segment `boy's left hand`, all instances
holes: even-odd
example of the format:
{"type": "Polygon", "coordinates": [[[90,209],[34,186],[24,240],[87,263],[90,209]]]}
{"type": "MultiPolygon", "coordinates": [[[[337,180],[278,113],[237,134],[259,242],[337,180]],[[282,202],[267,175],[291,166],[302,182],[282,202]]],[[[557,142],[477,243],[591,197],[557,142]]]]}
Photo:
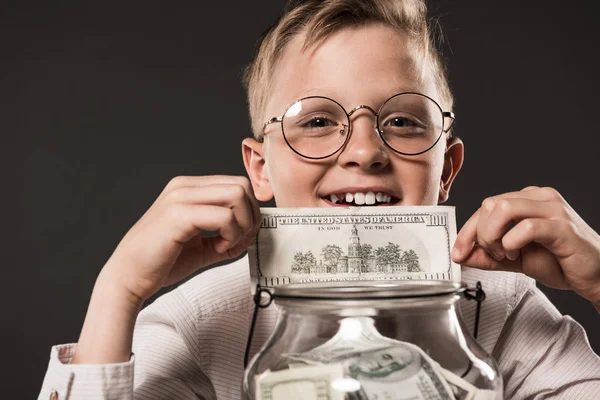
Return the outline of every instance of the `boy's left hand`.
{"type": "Polygon", "coordinates": [[[556,190],[551,188],[528,187],[520,191],[507,193],[485,199],[480,208],[465,224],[458,234],[452,254],[453,260],[466,266],[481,269],[521,272],[551,287],[561,289],[570,289],[592,302],[600,312],[600,237],[570,206],[556,190]]]}

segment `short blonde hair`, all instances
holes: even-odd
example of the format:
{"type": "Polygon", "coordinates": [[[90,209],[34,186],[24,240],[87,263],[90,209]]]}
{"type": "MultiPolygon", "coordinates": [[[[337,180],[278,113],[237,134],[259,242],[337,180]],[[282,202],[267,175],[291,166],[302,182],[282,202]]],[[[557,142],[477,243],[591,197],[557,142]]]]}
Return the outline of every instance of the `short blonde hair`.
{"type": "Polygon", "coordinates": [[[302,33],[306,34],[304,50],[314,44],[322,43],[329,36],[345,28],[367,23],[379,23],[392,28],[408,36],[417,47],[427,67],[423,70],[432,71],[440,94],[444,111],[451,111],[453,104],[453,97],[449,86],[445,68],[439,52],[434,46],[427,17],[427,10],[424,0],[289,0],[283,14],[275,24],[267,30],[257,44],[254,58],[245,69],[243,81],[247,91],[247,96],[252,129],[255,139],[262,139],[266,105],[268,101],[268,95],[273,85],[272,79],[277,64],[286,46],[293,38],[302,33]]]}

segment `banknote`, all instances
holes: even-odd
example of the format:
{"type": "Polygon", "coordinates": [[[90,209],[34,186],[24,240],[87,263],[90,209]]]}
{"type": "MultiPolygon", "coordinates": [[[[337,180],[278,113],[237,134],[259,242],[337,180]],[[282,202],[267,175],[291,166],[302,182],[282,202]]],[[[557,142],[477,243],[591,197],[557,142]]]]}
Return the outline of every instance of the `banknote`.
{"type": "Polygon", "coordinates": [[[392,400],[455,400],[451,389],[446,382],[423,352],[415,346],[405,343],[399,343],[392,346],[379,348],[366,351],[351,353],[344,358],[344,369],[348,376],[360,382],[362,388],[351,398],[365,400],[383,399],[392,400]]]}
{"type": "Polygon", "coordinates": [[[451,388],[453,392],[454,396],[456,400],[473,400],[476,392],[477,392],[477,388],[473,385],[452,372],[446,369],[440,367],[440,371],[445,380],[447,381],[451,388]]]}
{"type": "Polygon", "coordinates": [[[264,287],[272,287],[289,283],[365,280],[422,279],[448,280],[460,282],[460,266],[451,260],[450,253],[456,237],[455,207],[443,206],[395,206],[391,207],[308,208],[287,209],[283,208],[261,208],[262,224],[255,242],[248,251],[253,283],[259,283],[264,287]]]}
{"type": "Polygon", "coordinates": [[[491,390],[479,389],[459,376],[448,370],[441,367],[438,368],[441,374],[451,387],[456,400],[500,400],[502,396],[491,390]]]}
{"type": "Polygon", "coordinates": [[[388,347],[401,342],[381,335],[375,326],[375,322],[373,318],[367,317],[349,317],[341,320],[339,328],[335,335],[324,343],[316,347],[309,351],[297,354],[283,354],[291,360],[303,362],[309,364],[329,363],[333,359],[342,358],[351,353],[371,350],[377,348],[388,347]]]}
{"type": "Polygon", "coordinates": [[[344,382],[343,369],[340,364],[329,364],[327,365],[305,366],[292,369],[288,369],[274,372],[268,371],[256,376],[256,400],[343,400],[345,395],[344,391],[336,389],[339,384],[344,382]]]}
{"type": "Polygon", "coordinates": [[[339,330],[334,337],[324,344],[304,353],[285,355],[293,364],[295,370],[302,363],[313,366],[334,364],[343,366],[345,377],[355,380],[361,385],[353,392],[347,394],[348,399],[372,400],[377,399],[400,400],[455,400],[452,387],[447,383],[441,373],[441,367],[416,345],[384,337],[377,331],[371,318],[360,317],[343,319],[339,330]]]}

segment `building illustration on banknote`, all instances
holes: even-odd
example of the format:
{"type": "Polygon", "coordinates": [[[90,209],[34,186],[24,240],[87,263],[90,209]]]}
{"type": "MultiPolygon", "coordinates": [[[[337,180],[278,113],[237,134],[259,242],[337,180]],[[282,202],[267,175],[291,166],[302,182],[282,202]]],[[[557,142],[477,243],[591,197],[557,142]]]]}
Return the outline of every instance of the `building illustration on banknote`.
{"type": "Polygon", "coordinates": [[[262,225],[255,241],[248,250],[252,282],[267,288],[292,283],[416,279],[424,279],[460,281],[460,266],[451,261],[450,251],[456,236],[455,210],[451,207],[398,206],[370,208],[321,208],[293,209],[261,208],[262,225]]]}
{"type": "Polygon", "coordinates": [[[353,225],[351,230],[346,253],[338,244],[325,244],[321,249],[320,254],[315,254],[310,250],[306,252],[299,251],[295,252],[291,268],[291,274],[308,274],[313,275],[336,274],[366,274],[370,273],[381,274],[395,274],[405,272],[421,272],[421,268],[418,253],[413,249],[402,249],[400,245],[390,241],[385,245],[374,248],[370,243],[361,243],[357,227],[353,225]]]}

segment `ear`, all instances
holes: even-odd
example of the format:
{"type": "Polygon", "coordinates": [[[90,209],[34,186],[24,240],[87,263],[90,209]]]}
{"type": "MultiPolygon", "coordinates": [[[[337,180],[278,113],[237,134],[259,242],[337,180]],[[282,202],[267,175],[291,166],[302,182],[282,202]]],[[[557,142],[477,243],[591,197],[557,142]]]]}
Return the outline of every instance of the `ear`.
{"type": "Polygon", "coordinates": [[[452,137],[447,140],[446,151],[444,157],[444,164],[440,184],[438,203],[443,203],[448,200],[450,188],[455,178],[462,166],[464,159],[464,145],[461,139],[457,137],[452,137]]]}
{"type": "Polygon", "coordinates": [[[270,201],[273,197],[273,192],[266,167],[265,158],[263,148],[263,143],[260,143],[253,138],[245,138],[242,143],[242,151],[244,163],[247,173],[251,181],[256,198],[260,201],[270,201]]]}

